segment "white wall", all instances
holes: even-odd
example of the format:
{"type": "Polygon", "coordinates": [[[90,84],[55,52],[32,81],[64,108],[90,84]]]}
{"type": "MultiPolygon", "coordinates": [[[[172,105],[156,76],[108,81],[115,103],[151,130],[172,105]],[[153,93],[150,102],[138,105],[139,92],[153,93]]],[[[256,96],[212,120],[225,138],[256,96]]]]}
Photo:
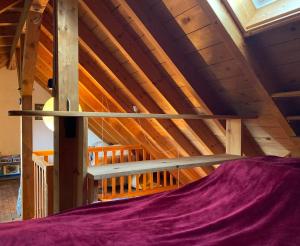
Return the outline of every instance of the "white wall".
{"type": "MultiPolygon", "coordinates": [[[[35,120],[33,117],[33,150],[49,150],[53,149],[53,132],[48,129],[45,125],[42,120],[35,120]]],[[[50,98],[50,94],[43,88],[37,83],[35,81],[34,85],[33,96],[33,109],[35,104],[43,104],[50,98]]]]}
{"type": "Polygon", "coordinates": [[[8,117],[8,111],[15,109],[20,109],[19,102],[18,80],[16,70],[11,71],[5,68],[1,68],[0,71],[0,155],[16,154],[20,153],[20,117],[8,117]]]}
{"type": "MultiPolygon", "coordinates": [[[[8,117],[8,110],[20,109],[19,102],[18,79],[16,70],[11,71],[4,68],[0,70],[0,155],[16,154],[20,153],[20,117],[8,117]]],[[[33,150],[46,150],[53,149],[53,133],[44,125],[43,121],[33,119],[33,150]]],[[[33,109],[35,104],[44,104],[51,95],[37,83],[34,83],[33,100],[33,109]]],[[[88,146],[96,146],[107,145],[106,143],[102,143],[102,140],[89,130],[88,139],[88,146]]]]}

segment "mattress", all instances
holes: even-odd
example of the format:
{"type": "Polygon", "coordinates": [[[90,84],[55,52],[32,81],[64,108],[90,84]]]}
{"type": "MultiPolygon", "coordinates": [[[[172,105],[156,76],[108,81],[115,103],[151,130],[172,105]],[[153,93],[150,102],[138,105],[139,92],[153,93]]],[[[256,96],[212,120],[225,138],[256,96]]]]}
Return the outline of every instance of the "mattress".
{"type": "Polygon", "coordinates": [[[0,245],[7,245],[166,245],[227,245],[231,246],[238,245],[268,246],[273,245],[300,245],[300,159],[269,157],[258,157],[228,162],[222,165],[214,172],[205,178],[174,191],[157,194],[150,196],[103,203],[97,203],[38,220],[0,224],[0,245]]]}

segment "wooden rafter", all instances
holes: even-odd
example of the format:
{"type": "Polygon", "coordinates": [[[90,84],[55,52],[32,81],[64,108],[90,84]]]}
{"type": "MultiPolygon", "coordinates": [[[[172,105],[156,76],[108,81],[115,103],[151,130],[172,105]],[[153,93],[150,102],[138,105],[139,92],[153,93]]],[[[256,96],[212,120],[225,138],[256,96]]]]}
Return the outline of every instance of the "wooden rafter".
{"type": "MultiPolygon", "coordinates": [[[[169,142],[165,140],[165,137],[156,133],[156,129],[150,124],[146,121],[141,124],[135,121],[131,120],[120,120],[121,126],[127,129],[127,135],[124,133],[121,134],[125,136],[129,135],[134,139],[131,143],[136,143],[136,140],[140,144],[146,147],[147,150],[156,158],[171,158],[175,156],[182,155],[180,149],[176,146],[172,146],[169,142]],[[169,150],[166,153],[165,149],[169,150]],[[148,123],[147,125],[144,123],[148,123]]],[[[92,62],[82,63],[83,56],[79,56],[81,57],[80,61],[85,67],[80,66],[79,73],[80,80],[86,85],[90,92],[95,95],[99,102],[104,101],[104,105],[111,100],[115,100],[109,95],[116,92],[112,91],[106,92],[100,87],[95,85],[95,83],[91,81],[91,75],[86,75],[85,69],[91,65],[92,62]],[[102,95],[99,90],[102,90],[102,95]]],[[[198,178],[203,175],[203,172],[192,170],[183,172],[182,177],[183,175],[182,182],[189,182],[198,178]]],[[[44,45],[47,46],[48,52],[52,50],[52,43],[49,32],[45,33],[46,29],[42,28],[41,39],[44,45]]],[[[112,104],[109,103],[109,111],[116,111],[125,110],[120,106],[113,105],[117,102],[115,102],[112,104]]],[[[100,69],[96,68],[92,69],[88,69],[92,74],[100,82],[104,81],[97,76],[103,73],[94,73],[100,69]]],[[[48,56],[44,52],[42,56],[44,60],[48,56]]],[[[46,63],[51,65],[51,59],[46,63]]],[[[47,20],[46,13],[44,20],[47,20]]],[[[87,55],[86,59],[89,57],[87,55]]],[[[43,50],[42,48],[40,52],[43,50]]],[[[79,51],[81,52],[81,48],[79,51]]],[[[45,70],[44,68],[41,70],[45,70]]]]}
{"type": "Polygon", "coordinates": [[[0,2],[0,14],[13,7],[18,4],[22,2],[22,0],[3,0],[1,1],[0,2]]]}
{"type": "MultiPolygon", "coordinates": [[[[122,27],[114,15],[110,13],[110,11],[104,3],[105,2],[97,2],[93,0],[89,0],[84,2],[88,7],[91,14],[95,16],[106,31],[110,38],[121,51],[130,61],[143,76],[145,80],[158,93],[159,93],[165,102],[167,101],[172,110],[177,113],[193,113],[195,112],[189,102],[185,99],[180,91],[175,86],[173,82],[168,75],[162,73],[154,64],[150,57],[144,52],[140,46],[134,45],[135,40],[128,32],[124,32],[122,27]]],[[[195,122],[186,120],[185,123],[187,128],[196,135],[198,139],[206,149],[207,153],[224,153],[224,147],[204,122],[200,121],[195,122]]]]}
{"type": "MultiPolygon", "coordinates": [[[[170,144],[157,130],[150,122],[146,121],[139,125],[134,121],[132,122],[124,122],[127,128],[132,132],[132,129],[138,128],[142,128],[142,132],[147,136],[147,140],[154,143],[150,145],[151,149],[147,149],[151,154],[157,158],[165,158],[164,153],[164,149],[172,149],[166,153],[168,157],[173,157],[178,155],[178,150],[181,155],[180,145],[175,147],[170,144]],[[161,150],[153,150],[153,146],[157,147],[161,150]]],[[[107,82],[111,80],[103,73],[99,73],[99,68],[94,65],[97,63],[91,63],[90,60],[89,54],[80,47],[79,52],[81,65],[89,72],[91,76],[98,81],[106,92],[104,93],[111,95],[116,102],[121,106],[122,110],[126,109],[124,110],[131,112],[131,110],[125,102],[129,100],[120,98],[121,93],[116,92],[114,88],[112,88],[107,82]]],[[[190,155],[200,154],[190,142],[186,141],[189,147],[185,147],[185,151],[190,155]]],[[[46,10],[44,20],[46,28],[51,32],[51,24],[50,19],[46,10]]],[[[139,143],[143,144],[145,142],[145,138],[138,131],[134,135],[139,138],[139,143]]],[[[52,48],[51,47],[51,40],[49,43],[49,39],[46,39],[45,35],[42,35],[43,44],[47,44],[48,49],[52,48]]],[[[90,83],[89,84],[90,91],[96,92],[100,88],[90,89],[94,85],[90,83]]],[[[109,108],[113,111],[113,106],[109,108]]],[[[99,43],[94,45],[98,47],[99,43]]],[[[87,79],[85,83],[89,83],[87,79]]],[[[80,26],[80,20],[79,22],[79,28],[80,26]]]]}
{"type": "MultiPolygon", "coordinates": [[[[178,86],[182,85],[186,88],[184,91],[186,98],[191,97],[195,99],[205,111],[208,114],[218,113],[220,109],[219,105],[225,105],[220,98],[212,97],[213,93],[210,89],[206,82],[192,65],[187,66],[185,60],[186,60],[184,54],[180,52],[176,45],[173,45],[173,40],[167,34],[163,27],[156,18],[151,18],[150,13],[145,7],[145,3],[141,1],[125,0],[119,0],[117,4],[120,4],[119,8],[124,8],[128,16],[136,23],[139,28],[159,53],[163,60],[167,62],[171,73],[178,75],[175,77],[179,78],[179,82],[178,86]]],[[[243,150],[246,155],[252,155],[263,154],[259,147],[252,138],[247,129],[243,126],[243,133],[248,136],[244,139],[243,150]]],[[[225,134],[225,127],[217,121],[213,122],[219,130],[225,134]]],[[[228,104],[226,107],[226,111],[233,112],[233,109],[228,109],[228,104]]],[[[198,105],[194,105],[195,109],[198,106],[198,105]]]]}

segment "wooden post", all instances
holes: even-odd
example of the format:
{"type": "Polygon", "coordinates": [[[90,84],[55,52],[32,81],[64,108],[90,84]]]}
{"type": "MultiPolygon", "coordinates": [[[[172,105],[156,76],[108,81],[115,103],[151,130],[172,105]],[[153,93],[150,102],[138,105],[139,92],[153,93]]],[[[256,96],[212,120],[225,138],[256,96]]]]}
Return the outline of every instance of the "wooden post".
{"type": "MultiPolygon", "coordinates": [[[[22,16],[22,20],[19,22],[25,21],[27,15],[25,38],[21,33],[22,24],[19,24],[20,28],[16,35],[21,37],[20,41],[21,45],[20,63],[18,68],[19,72],[19,83],[22,100],[22,110],[32,110],[32,93],[34,80],[35,68],[37,57],[37,51],[39,39],[41,20],[41,16],[40,12],[30,11],[28,13],[22,16]]],[[[21,150],[22,160],[22,216],[23,219],[30,219],[34,217],[34,168],[32,158],[32,117],[22,117],[22,146],[21,150]]],[[[14,38],[17,40],[20,38],[16,37],[14,38]]],[[[29,4],[28,0],[25,4],[29,4]]]]}
{"type": "MultiPolygon", "coordinates": [[[[34,181],[33,177],[34,169],[32,157],[32,117],[22,117],[21,122],[21,134],[22,132],[21,139],[21,165],[22,175],[21,179],[22,193],[22,217],[24,220],[34,218],[34,181]]],[[[32,95],[23,95],[22,98],[22,110],[32,110],[32,95]]]]}
{"type": "MultiPolygon", "coordinates": [[[[55,152],[54,163],[54,211],[57,212],[83,205],[86,203],[86,179],[87,133],[87,122],[85,118],[81,117],[55,117],[54,147],[55,152]]],[[[78,111],[79,104],[78,83],[78,0],[54,0],[54,7],[55,24],[54,47],[55,99],[55,110],[72,111],[78,111]]]]}
{"type": "Polygon", "coordinates": [[[226,153],[229,154],[238,155],[242,155],[242,124],[241,119],[227,119],[226,122],[226,153]]]}

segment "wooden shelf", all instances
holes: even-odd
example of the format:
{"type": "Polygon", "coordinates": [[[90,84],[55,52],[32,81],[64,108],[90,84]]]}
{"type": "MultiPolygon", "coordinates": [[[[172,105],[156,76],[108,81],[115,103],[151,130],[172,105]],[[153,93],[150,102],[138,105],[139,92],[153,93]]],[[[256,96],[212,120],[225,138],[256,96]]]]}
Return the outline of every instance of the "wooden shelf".
{"type": "Polygon", "coordinates": [[[281,92],[272,94],[272,97],[275,98],[287,98],[296,97],[300,97],[300,91],[290,91],[288,92],[281,92]]]}
{"type": "Polygon", "coordinates": [[[43,111],[21,110],[13,110],[8,112],[9,116],[25,116],[29,117],[36,116],[43,116],[66,117],[89,117],[112,118],[145,118],[168,119],[225,119],[252,119],[257,118],[252,116],[245,116],[223,115],[211,115],[201,114],[197,115],[187,114],[162,114],[140,113],[128,113],[106,112],[88,112],[66,111],[43,111]]]}
{"type": "Polygon", "coordinates": [[[232,160],[236,160],[244,158],[244,157],[236,155],[221,154],[219,155],[212,155],[202,156],[186,157],[170,159],[151,160],[145,161],[134,162],[130,162],[119,164],[112,164],[93,167],[88,168],[87,172],[89,176],[93,177],[94,180],[98,180],[106,178],[125,176],[145,173],[150,172],[155,172],[160,171],[177,169],[209,166],[222,163],[228,161],[232,160]]]}
{"type": "Polygon", "coordinates": [[[297,116],[288,116],[286,119],[289,121],[300,121],[300,115],[295,115],[297,116]]]}
{"type": "Polygon", "coordinates": [[[16,174],[12,174],[4,175],[0,175],[0,181],[8,180],[15,179],[19,179],[20,177],[20,173],[16,174]]]}
{"type": "Polygon", "coordinates": [[[18,162],[0,162],[0,166],[14,165],[19,165],[22,163],[18,162]]]}

